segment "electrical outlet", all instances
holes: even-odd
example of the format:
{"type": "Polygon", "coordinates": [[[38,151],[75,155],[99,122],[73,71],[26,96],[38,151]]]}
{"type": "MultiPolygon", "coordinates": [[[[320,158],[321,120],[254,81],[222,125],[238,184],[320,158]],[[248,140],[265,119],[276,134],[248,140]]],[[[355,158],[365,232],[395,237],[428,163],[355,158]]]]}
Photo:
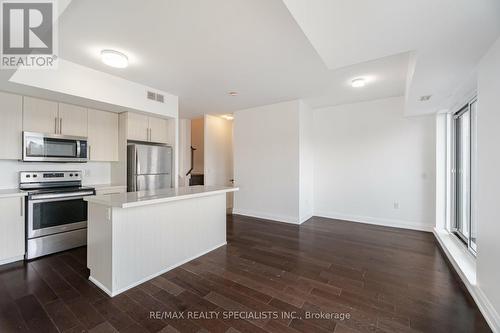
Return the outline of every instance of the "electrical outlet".
{"type": "Polygon", "coordinates": [[[393,205],[394,209],[399,209],[399,202],[394,202],[393,205]]]}

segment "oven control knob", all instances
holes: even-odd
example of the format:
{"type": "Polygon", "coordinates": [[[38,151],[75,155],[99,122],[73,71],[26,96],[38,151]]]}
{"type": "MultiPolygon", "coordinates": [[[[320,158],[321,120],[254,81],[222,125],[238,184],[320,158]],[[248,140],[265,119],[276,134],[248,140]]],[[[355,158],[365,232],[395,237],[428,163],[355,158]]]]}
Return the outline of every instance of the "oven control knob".
{"type": "Polygon", "coordinates": [[[33,178],[36,178],[38,176],[35,174],[33,174],[33,178]]]}
{"type": "Polygon", "coordinates": [[[70,177],[74,176],[72,175],[74,174],[69,174],[70,177]]]}

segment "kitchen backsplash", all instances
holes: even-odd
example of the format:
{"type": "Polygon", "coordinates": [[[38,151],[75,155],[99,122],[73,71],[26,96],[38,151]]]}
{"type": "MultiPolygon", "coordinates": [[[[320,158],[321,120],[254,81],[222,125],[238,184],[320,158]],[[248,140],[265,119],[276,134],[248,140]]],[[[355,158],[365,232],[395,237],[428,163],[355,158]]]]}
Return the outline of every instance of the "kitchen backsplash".
{"type": "Polygon", "coordinates": [[[77,170],[82,171],[83,177],[83,184],[105,184],[111,182],[111,163],[109,162],[68,163],[35,163],[6,160],[0,160],[0,189],[18,188],[19,183],[18,175],[19,171],[37,171],[52,170],[56,171],[69,170],[77,170]]]}

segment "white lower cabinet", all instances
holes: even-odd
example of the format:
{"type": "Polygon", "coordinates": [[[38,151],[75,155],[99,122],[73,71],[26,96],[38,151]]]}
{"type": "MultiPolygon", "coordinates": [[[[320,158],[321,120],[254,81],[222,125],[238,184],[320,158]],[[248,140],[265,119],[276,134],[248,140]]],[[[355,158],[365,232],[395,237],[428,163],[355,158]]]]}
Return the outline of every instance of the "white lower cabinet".
{"type": "Polygon", "coordinates": [[[0,235],[0,264],[3,264],[23,259],[25,252],[25,229],[24,206],[25,196],[15,196],[13,197],[6,197],[0,198],[0,226],[1,230],[0,235]]]}

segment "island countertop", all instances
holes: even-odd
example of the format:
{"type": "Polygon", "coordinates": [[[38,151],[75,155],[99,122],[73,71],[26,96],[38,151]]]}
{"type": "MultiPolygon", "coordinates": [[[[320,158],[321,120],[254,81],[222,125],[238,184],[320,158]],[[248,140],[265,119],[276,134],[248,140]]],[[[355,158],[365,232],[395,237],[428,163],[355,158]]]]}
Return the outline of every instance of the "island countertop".
{"type": "Polygon", "coordinates": [[[91,203],[95,203],[111,207],[126,208],[142,206],[162,203],[193,198],[238,191],[240,189],[236,187],[214,186],[188,186],[190,187],[185,187],[162,189],[114,194],[106,195],[99,195],[86,197],[83,199],[91,203]]]}

